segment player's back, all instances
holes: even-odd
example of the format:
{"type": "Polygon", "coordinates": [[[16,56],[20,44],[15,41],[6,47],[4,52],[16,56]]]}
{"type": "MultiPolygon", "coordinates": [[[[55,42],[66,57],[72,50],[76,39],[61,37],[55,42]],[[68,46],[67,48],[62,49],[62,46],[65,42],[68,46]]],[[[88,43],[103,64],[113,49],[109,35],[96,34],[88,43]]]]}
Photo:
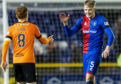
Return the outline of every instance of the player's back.
{"type": "Polygon", "coordinates": [[[13,63],[33,63],[35,62],[34,51],[34,41],[37,30],[38,29],[37,26],[28,22],[23,22],[25,23],[17,23],[13,25],[9,28],[9,30],[11,34],[13,45],[13,63]]]}

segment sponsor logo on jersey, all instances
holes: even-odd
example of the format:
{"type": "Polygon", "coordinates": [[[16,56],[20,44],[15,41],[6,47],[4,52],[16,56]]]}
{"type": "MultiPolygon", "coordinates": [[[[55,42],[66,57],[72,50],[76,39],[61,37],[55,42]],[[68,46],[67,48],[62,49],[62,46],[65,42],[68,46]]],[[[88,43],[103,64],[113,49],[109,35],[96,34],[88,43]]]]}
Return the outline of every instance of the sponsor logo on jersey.
{"type": "Polygon", "coordinates": [[[84,34],[89,33],[96,33],[97,31],[88,30],[84,30],[83,33],[86,33],[84,34]]]}
{"type": "Polygon", "coordinates": [[[94,26],[96,26],[96,21],[94,21],[94,26]]]}

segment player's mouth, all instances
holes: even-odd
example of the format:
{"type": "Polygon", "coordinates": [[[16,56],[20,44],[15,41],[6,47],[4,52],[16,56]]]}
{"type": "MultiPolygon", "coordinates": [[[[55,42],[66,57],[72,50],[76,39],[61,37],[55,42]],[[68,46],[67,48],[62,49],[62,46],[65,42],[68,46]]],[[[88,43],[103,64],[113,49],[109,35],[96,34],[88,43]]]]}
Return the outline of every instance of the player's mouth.
{"type": "Polygon", "coordinates": [[[90,14],[86,14],[87,17],[91,17],[93,15],[90,14]]]}

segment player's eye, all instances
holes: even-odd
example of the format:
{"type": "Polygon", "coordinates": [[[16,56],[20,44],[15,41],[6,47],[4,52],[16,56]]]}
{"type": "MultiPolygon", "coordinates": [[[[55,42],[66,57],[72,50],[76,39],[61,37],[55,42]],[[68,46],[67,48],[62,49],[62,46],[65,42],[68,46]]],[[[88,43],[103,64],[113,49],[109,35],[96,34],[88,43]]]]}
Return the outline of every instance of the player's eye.
{"type": "Polygon", "coordinates": [[[84,10],[87,11],[87,9],[84,10]]]}

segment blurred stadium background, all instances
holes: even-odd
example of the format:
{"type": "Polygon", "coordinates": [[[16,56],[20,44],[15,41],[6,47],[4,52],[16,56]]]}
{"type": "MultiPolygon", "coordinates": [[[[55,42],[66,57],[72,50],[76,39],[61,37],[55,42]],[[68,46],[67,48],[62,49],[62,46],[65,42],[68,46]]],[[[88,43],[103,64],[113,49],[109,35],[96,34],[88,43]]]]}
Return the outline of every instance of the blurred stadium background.
{"type": "MultiPolygon", "coordinates": [[[[67,38],[64,31],[63,24],[60,22],[59,15],[60,12],[64,12],[67,14],[69,13],[71,16],[69,21],[70,27],[75,24],[78,18],[84,15],[83,6],[83,4],[84,0],[6,0],[6,5],[7,9],[3,8],[2,0],[0,0],[0,59],[1,61],[2,51],[2,47],[4,36],[4,32],[7,32],[7,28],[3,30],[3,24],[10,26],[14,24],[17,20],[15,17],[15,10],[17,6],[23,5],[27,6],[29,10],[29,21],[36,25],[40,28],[40,32],[46,37],[50,35],[54,35],[54,43],[53,43],[46,45],[41,45],[36,39],[35,42],[35,49],[37,77],[37,84],[84,84],[85,78],[83,74],[82,55],[82,49],[81,32],[79,32],[71,38],[67,38]],[[6,22],[3,22],[3,17],[4,15],[3,10],[7,10],[6,22]]],[[[121,51],[121,0],[96,0],[97,4],[97,9],[96,13],[104,15],[108,20],[112,29],[115,34],[115,41],[111,49],[110,55],[108,59],[103,59],[103,61],[100,65],[100,68],[98,69],[97,80],[97,84],[121,84],[121,70],[120,66],[117,65],[117,60],[120,55],[121,51]]],[[[8,57],[9,55],[9,68],[7,73],[5,74],[4,75],[0,67],[0,84],[16,84],[15,81],[13,72],[12,59],[12,45],[11,47],[10,45],[8,57]],[[8,82],[3,82],[6,81],[8,82]]],[[[107,38],[105,34],[104,39],[104,45],[105,47],[106,43],[107,38]]]]}

